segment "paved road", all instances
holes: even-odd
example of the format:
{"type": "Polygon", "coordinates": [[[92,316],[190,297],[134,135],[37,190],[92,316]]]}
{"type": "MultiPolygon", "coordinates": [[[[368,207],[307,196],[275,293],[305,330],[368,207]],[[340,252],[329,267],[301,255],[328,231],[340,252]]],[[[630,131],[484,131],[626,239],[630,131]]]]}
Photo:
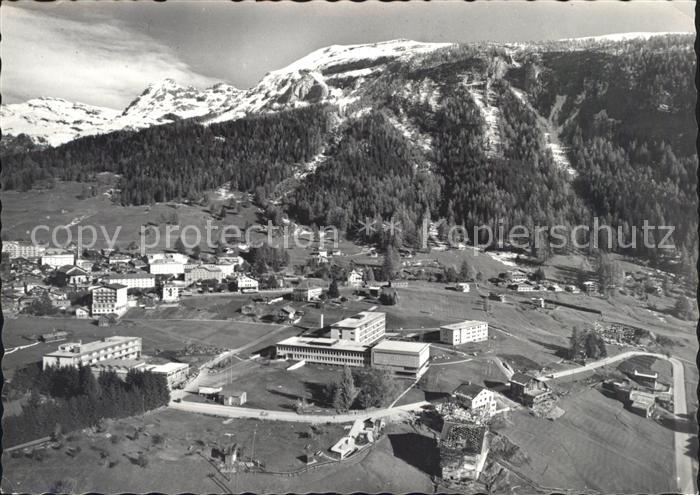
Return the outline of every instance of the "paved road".
{"type": "MultiPolygon", "coordinates": [[[[550,374],[542,378],[545,381],[589,371],[622,360],[637,356],[651,356],[669,361],[673,368],[674,413],[679,423],[687,416],[687,407],[685,385],[684,370],[682,362],[677,357],[668,357],[662,354],[639,351],[628,351],[620,354],[589,363],[583,366],[550,374]]],[[[679,492],[685,494],[695,494],[695,475],[691,457],[685,453],[694,435],[681,431],[674,431],[675,461],[676,474],[679,492]]]]}
{"type": "Polygon", "coordinates": [[[346,423],[353,422],[357,419],[372,417],[395,417],[404,415],[408,412],[420,410],[424,406],[430,403],[425,401],[399,406],[371,411],[365,411],[358,413],[350,413],[331,415],[305,415],[287,411],[278,411],[247,408],[214,404],[190,402],[183,401],[179,403],[171,402],[170,407],[174,409],[191,412],[208,414],[225,417],[236,418],[253,418],[278,421],[312,423],[346,423]]]}

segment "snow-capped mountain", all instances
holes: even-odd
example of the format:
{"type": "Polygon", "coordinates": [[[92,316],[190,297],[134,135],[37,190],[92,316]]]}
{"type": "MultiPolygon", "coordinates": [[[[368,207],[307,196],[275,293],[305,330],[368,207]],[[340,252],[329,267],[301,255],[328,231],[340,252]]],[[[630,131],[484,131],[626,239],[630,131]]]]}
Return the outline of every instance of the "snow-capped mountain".
{"type": "Polygon", "coordinates": [[[202,117],[205,123],[234,120],[252,114],[282,110],[324,101],[342,106],[356,99],[355,91],[365,79],[378,75],[387,64],[450,46],[446,43],[424,43],[407,40],[395,40],[363,45],[335,45],[317,50],[282,69],[268,73],[257,85],[247,90],[240,90],[223,82],[203,90],[188,86],[181,86],[171,79],[151,85],[122,111],[96,107],[54,98],[42,98],[18,104],[4,105],[0,108],[3,134],[15,136],[24,133],[38,144],[56,146],[83,136],[106,133],[124,129],[134,130],[187,118],[202,117]]]}
{"type": "Polygon", "coordinates": [[[26,134],[38,145],[57,146],[83,136],[108,133],[119,130],[136,130],[177,120],[209,115],[229,108],[236,103],[242,91],[232,86],[222,83],[203,90],[178,85],[170,78],[159,83],[151,85],[122,111],[72,102],[58,98],[39,98],[17,104],[3,105],[0,109],[0,122],[4,135],[16,136],[20,134],[26,134]]]}
{"type": "Polygon", "coordinates": [[[101,129],[107,127],[120,114],[117,110],[68,101],[64,99],[44,97],[30,100],[18,104],[4,105],[0,108],[0,124],[2,128],[3,135],[12,135],[27,134],[36,144],[43,145],[56,146],[79,137],[99,133],[101,129]]]}
{"type": "Polygon", "coordinates": [[[203,90],[199,90],[191,86],[181,86],[171,79],[166,79],[162,83],[149,85],[143,93],[129,104],[120,116],[119,121],[123,123],[133,122],[136,127],[141,122],[153,120],[160,121],[169,121],[202,116],[230,106],[235,104],[243,92],[235,87],[222,83],[203,90]]]}

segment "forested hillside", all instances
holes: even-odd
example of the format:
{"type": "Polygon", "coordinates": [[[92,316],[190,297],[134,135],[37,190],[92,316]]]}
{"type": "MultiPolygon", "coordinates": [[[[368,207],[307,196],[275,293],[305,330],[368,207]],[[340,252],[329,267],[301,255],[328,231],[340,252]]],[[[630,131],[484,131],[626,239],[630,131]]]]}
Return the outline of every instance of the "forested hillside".
{"type": "MultiPolygon", "coordinates": [[[[20,140],[4,149],[2,179],[4,189],[28,189],[43,178],[89,180],[100,170],[121,174],[119,201],[124,204],[145,204],[176,199],[196,199],[205,191],[225,184],[275,199],[292,217],[303,223],[334,224],[352,236],[361,236],[359,222],[369,219],[399,220],[404,227],[401,242],[414,246],[418,241],[417,227],[423,218],[445,219],[447,225],[463,225],[469,233],[477,225],[564,225],[589,224],[594,217],[629,234],[633,225],[640,229],[644,222],[677,227],[673,239],[686,259],[696,250],[696,189],[694,57],[691,36],[661,36],[645,40],[504,45],[484,44],[441,48],[406,59],[380,58],[320,68],[312,79],[306,71],[296,84],[312,84],[317,98],[298,98],[276,111],[213,124],[187,120],[134,132],[120,132],[83,138],[57,148],[23,151],[20,140]],[[276,186],[283,181],[293,185],[282,196],[276,186]]],[[[634,252],[654,258],[658,253],[638,246],[634,252]]],[[[301,96],[310,88],[293,86],[301,96]]],[[[276,75],[283,85],[290,81],[276,75]]],[[[284,86],[274,90],[286,95],[284,86]]]]}

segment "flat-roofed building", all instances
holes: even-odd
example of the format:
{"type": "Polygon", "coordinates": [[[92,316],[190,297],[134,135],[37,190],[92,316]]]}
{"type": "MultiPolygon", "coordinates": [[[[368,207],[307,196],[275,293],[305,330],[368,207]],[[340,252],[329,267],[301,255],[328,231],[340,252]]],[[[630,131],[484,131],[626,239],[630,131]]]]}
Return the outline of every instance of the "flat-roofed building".
{"type": "Polygon", "coordinates": [[[103,282],[107,284],[120,284],[125,286],[129,289],[146,289],[155,288],[156,284],[156,278],[154,274],[143,272],[145,273],[130,273],[109,275],[103,279],[103,282]]]}
{"type": "Polygon", "coordinates": [[[388,370],[395,376],[401,378],[419,379],[427,370],[429,365],[430,349],[430,345],[426,343],[383,340],[371,348],[371,366],[375,368],[388,370]]]}
{"type": "Polygon", "coordinates": [[[59,268],[65,265],[75,265],[75,254],[68,252],[56,252],[46,251],[41,257],[41,265],[47,265],[53,268],[59,268]]]}
{"type": "Polygon", "coordinates": [[[478,342],[488,340],[488,323],[483,321],[471,320],[467,320],[462,322],[440,326],[440,341],[447,344],[456,345],[472,342],[478,342]]]}
{"type": "Polygon", "coordinates": [[[167,381],[168,387],[172,389],[185,382],[189,371],[189,364],[185,363],[171,362],[158,365],[153,364],[145,366],[145,370],[152,372],[150,373],[159,374],[165,376],[167,381]]]}
{"type": "Polygon", "coordinates": [[[149,263],[149,271],[151,274],[170,275],[176,275],[183,274],[185,270],[185,264],[175,259],[167,258],[162,259],[155,259],[149,263]]]}
{"type": "Polygon", "coordinates": [[[134,370],[138,370],[143,371],[146,366],[146,362],[139,359],[119,359],[112,358],[90,365],[91,370],[95,376],[99,376],[102,372],[114,372],[120,379],[125,379],[129,371],[134,370]]]}
{"type": "Polygon", "coordinates": [[[276,355],[280,358],[332,365],[364,367],[370,365],[370,354],[369,347],[352,342],[331,338],[319,338],[291,337],[276,343],[276,355]]]}
{"type": "Polygon", "coordinates": [[[140,357],[142,349],[142,341],[141,337],[113,336],[101,340],[83,344],[79,342],[72,342],[59,345],[58,350],[43,356],[43,368],[45,369],[50,366],[72,366],[76,367],[80,365],[87,366],[111,359],[136,359],[140,357]]]}
{"type": "Polygon", "coordinates": [[[370,345],[384,337],[386,325],[386,314],[382,312],[374,312],[364,311],[352,316],[344,319],[331,325],[331,338],[351,341],[363,345],[370,345]]]}
{"type": "Polygon", "coordinates": [[[126,311],[128,303],[127,286],[120,284],[107,284],[97,288],[92,291],[92,315],[96,315],[115,314],[120,315],[126,311]]]}
{"type": "Polygon", "coordinates": [[[222,271],[214,266],[205,265],[201,266],[197,266],[189,270],[185,270],[185,283],[190,284],[205,280],[215,280],[219,283],[224,277],[222,271]]]}
{"type": "Polygon", "coordinates": [[[33,259],[35,260],[43,256],[46,250],[44,247],[36,245],[28,241],[6,241],[2,243],[2,252],[8,252],[10,259],[19,258],[33,259]]]}

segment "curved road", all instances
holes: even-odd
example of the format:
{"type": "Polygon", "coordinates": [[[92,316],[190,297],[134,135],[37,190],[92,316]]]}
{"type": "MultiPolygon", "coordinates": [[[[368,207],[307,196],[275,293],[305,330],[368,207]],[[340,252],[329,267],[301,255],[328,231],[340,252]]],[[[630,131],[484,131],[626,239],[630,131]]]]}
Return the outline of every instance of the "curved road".
{"type": "MultiPolygon", "coordinates": [[[[671,362],[673,372],[673,394],[674,414],[678,421],[687,415],[687,406],[683,363],[676,357],[668,357],[662,354],[639,351],[628,351],[620,354],[599,360],[580,367],[549,374],[541,378],[545,381],[592,370],[622,360],[637,356],[651,356],[671,362]]],[[[675,459],[676,474],[679,492],[685,494],[697,494],[695,487],[695,475],[691,457],[684,452],[691,444],[693,434],[681,431],[674,431],[675,459]]]]}
{"type": "MultiPolygon", "coordinates": [[[[426,401],[358,413],[349,413],[333,415],[303,415],[293,412],[255,409],[204,403],[171,401],[170,407],[179,410],[235,418],[253,418],[279,421],[313,423],[342,423],[353,422],[357,419],[371,417],[397,417],[412,411],[417,411],[430,403],[426,401]]],[[[629,351],[586,364],[582,366],[549,374],[541,378],[546,381],[590,371],[635,356],[650,356],[669,361],[673,367],[674,415],[679,419],[687,414],[684,373],[683,365],[678,358],[642,351],[629,351]]],[[[674,436],[676,473],[679,492],[685,494],[696,494],[692,460],[685,452],[693,437],[691,433],[675,431],[674,436]]],[[[181,390],[177,397],[184,395],[181,390]]],[[[229,352],[224,355],[234,354],[229,352]]]]}

